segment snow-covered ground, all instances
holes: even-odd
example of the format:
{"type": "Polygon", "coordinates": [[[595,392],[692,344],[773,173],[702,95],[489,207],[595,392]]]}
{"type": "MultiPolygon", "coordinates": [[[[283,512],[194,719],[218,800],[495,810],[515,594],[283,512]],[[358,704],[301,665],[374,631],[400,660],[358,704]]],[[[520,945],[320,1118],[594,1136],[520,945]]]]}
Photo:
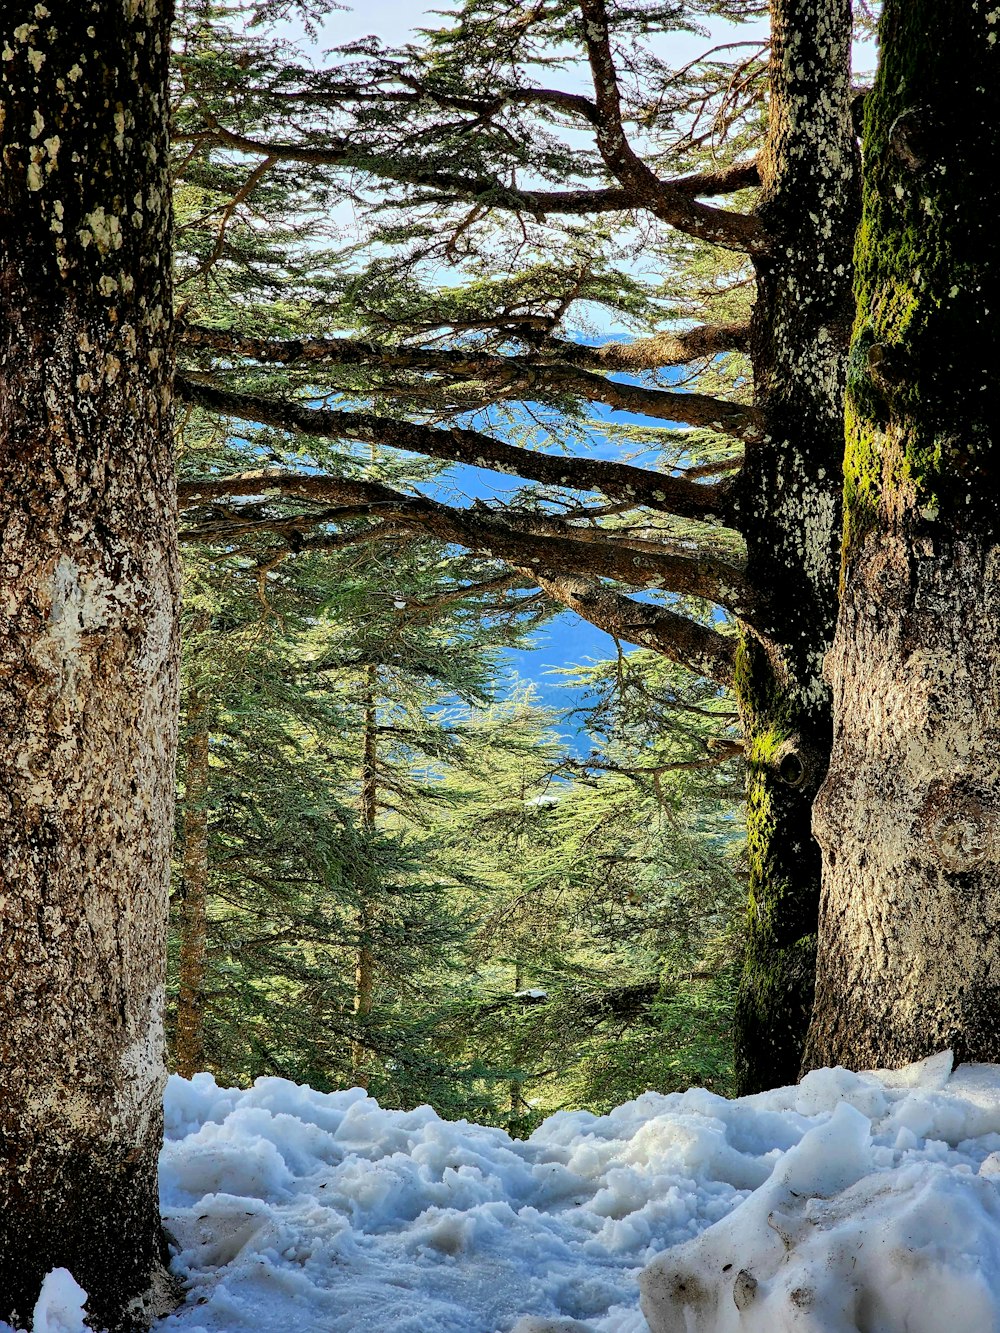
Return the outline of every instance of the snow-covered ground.
{"type": "MultiPolygon", "coordinates": [[[[667,1096],[649,1093],[601,1118],[582,1112],[555,1114],[524,1143],[494,1129],[443,1121],[428,1109],[385,1111],[359,1091],[324,1094],[268,1077],[248,1091],[219,1089],[209,1075],[170,1080],[166,1101],[167,1140],[162,1159],[162,1210],[177,1247],[175,1269],[188,1286],[187,1303],[157,1326],[157,1333],[271,1333],[557,1333],[721,1333],[741,1329],[768,1333],[996,1333],[1000,1328],[1000,1066],[962,1066],[953,1074],[947,1053],[890,1076],[818,1070],[797,1086],[730,1102],[699,1089],[667,1096]],[[643,1280],[649,1325],[639,1309],[639,1272],[652,1264],[643,1280]]],[[[79,1333],[80,1307],[67,1274],[55,1274],[38,1305],[35,1333],[79,1333]]]]}

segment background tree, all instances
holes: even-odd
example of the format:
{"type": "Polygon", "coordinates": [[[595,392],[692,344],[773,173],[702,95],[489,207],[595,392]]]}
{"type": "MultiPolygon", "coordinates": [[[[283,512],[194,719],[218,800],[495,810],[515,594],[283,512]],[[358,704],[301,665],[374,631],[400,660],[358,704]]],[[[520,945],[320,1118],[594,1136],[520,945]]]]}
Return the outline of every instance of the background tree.
{"type": "MultiPolygon", "coordinates": [[[[275,428],[270,495],[309,503],[314,521],[380,538],[417,529],[506,562],[548,595],[604,628],[737,690],[749,744],[751,864],[748,960],[739,1009],[740,1086],[745,1090],[795,1078],[811,995],[820,856],[809,832],[811,802],[824,772],[830,739],[829,694],[820,671],[835,619],[843,387],[856,198],[849,73],[850,9],[846,0],[774,0],[766,136],[760,131],[760,54],[671,68],[643,43],[646,35],[691,25],[703,8],[580,1],[516,10],[486,2],[465,5],[422,45],[391,51],[370,40],[340,53],[335,69],[311,71],[265,43],[241,44],[205,5],[190,11],[215,46],[181,61],[179,140],[187,154],[183,171],[241,179],[219,210],[209,316],[189,307],[181,394],[205,410],[275,428]],[[304,274],[297,302],[219,305],[241,272],[235,228],[253,233],[254,193],[292,172],[317,209],[345,200],[375,219],[365,245],[304,274]],[[398,489],[335,462],[346,441],[370,441],[523,479],[525,487],[471,507],[398,489]],[[569,335],[582,303],[598,302],[634,320],[645,335],[630,343],[590,347],[569,335]],[[725,298],[702,303],[710,322],[676,331],[697,307],[685,298],[709,269],[730,274],[725,298]],[[677,596],[697,596],[740,621],[741,646],[677,606],[677,596]],[[698,371],[717,384],[720,357],[751,354],[754,404],[739,371],[726,394],[700,392],[698,371]],[[710,435],[707,466],[704,436],[652,434],[655,421],[678,421],[710,435]],[[693,368],[682,391],[647,376],[679,365],[693,368]],[[624,443],[656,450],[651,466],[622,460],[624,443]],[[606,421],[608,409],[645,418],[625,431],[606,421]],[[752,280],[758,295],[751,322],[737,295],[752,280]],[[658,275],[646,284],[635,277],[638,257],[658,275]],[[602,444],[582,422],[600,411],[602,444]],[[587,92],[559,86],[585,71],[587,92]]],[[[242,513],[240,496],[260,496],[260,478],[214,477],[184,484],[185,506],[213,506],[217,523],[273,522],[272,512],[242,513]]]]}
{"type": "Polygon", "coordinates": [[[0,271],[3,601],[0,772],[4,828],[0,924],[5,950],[5,978],[0,999],[0,1318],[28,1318],[47,1270],[65,1265],[86,1288],[94,1325],[113,1330],[146,1326],[162,1270],[156,1167],[162,1134],[164,942],[176,719],[176,554],[170,389],[172,371],[167,96],[170,5],[85,2],[52,15],[43,5],[7,4],[0,16],[0,271]]]}
{"type": "Polygon", "coordinates": [[[732,1087],[731,1034],[733,989],[739,953],[734,926],[741,884],[734,870],[744,841],[735,812],[734,743],[723,734],[732,721],[711,686],[681,686],[682,673],[649,652],[592,665],[581,676],[589,691],[588,730],[602,745],[584,759],[556,758],[536,746],[523,754],[486,753],[476,766],[478,785],[456,831],[467,860],[474,859],[482,888],[471,895],[470,911],[476,922],[469,1006],[460,1015],[462,1043],[472,1043],[491,1064],[511,1067],[509,1128],[530,1129],[549,1112],[568,1106],[608,1109],[652,1086],[664,1090],[702,1082],[724,1091],[732,1087]]]}
{"type": "Polygon", "coordinates": [[[859,309],[852,350],[849,396],[843,605],[832,662],[838,723],[831,770],[817,806],[815,823],[825,851],[825,890],[817,1003],[806,1063],[894,1066],[950,1045],[960,1060],[995,1061],[1000,1053],[996,873],[1000,776],[997,767],[997,581],[998,523],[995,438],[1000,406],[994,364],[997,346],[998,186],[993,168],[1000,123],[996,14],[969,5],[939,10],[892,1],[884,9],[880,70],[865,115],[865,205],[857,252],[859,309]]]}
{"type": "Polygon", "coordinates": [[[466,932],[449,891],[466,875],[436,827],[451,800],[446,773],[476,761],[464,738],[463,708],[492,694],[496,645],[519,643],[519,622],[531,623],[531,607],[489,606],[510,580],[483,579],[483,562],[410,538],[402,548],[379,547],[380,560],[330,550],[288,561],[257,532],[249,542],[192,553],[188,566],[183,748],[192,758],[183,765],[173,975],[176,979],[175,1063],[182,1074],[206,1067],[240,1082],[266,1071],[329,1088],[361,1081],[394,1105],[433,1100],[444,1109],[461,1106],[460,1067],[444,1068],[431,1049],[434,1025],[466,932]]]}

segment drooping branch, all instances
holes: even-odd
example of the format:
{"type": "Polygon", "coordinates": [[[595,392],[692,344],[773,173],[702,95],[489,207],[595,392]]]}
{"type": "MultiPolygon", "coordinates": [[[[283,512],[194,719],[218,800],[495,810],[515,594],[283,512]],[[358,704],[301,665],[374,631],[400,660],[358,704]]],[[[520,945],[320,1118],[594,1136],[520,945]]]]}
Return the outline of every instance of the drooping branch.
{"type": "MultiPolygon", "coordinates": [[[[543,517],[531,515],[531,532],[514,528],[504,515],[484,508],[460,509],[423,496],[410,496],[378,483],[321,475],[257,472],[232,477],[180,482],[178,489],[180,508],[188,509],[225,498],[297,498],[329,505],[351,507],[353,515],[380,519],[417,531],[426,531],[441,540],[494,556],[518,568],[549,568],[564,574],[614,579],[634,588],[652,588],[703,598],[745,619],[752,619],[755,598],[738,569],[719,560],[635,548],[612,542],[602,544],[577,540],[553,523],[551,533],[538,530],[543,517]]],[[[237,512],[230,515],[241,532],[248,532],[257,521],[262,528],[273,527],[275,518],[266,514],[243,517],[237,512]]],[[[319,509],[313,518],[314,523],[330,522],[330,509],[319,509]]],[[[214,535],[221,536],[226,515],[216,515],[214,535]]]]}
{"type": "Polygon", "coordinates": [[[563,457],[509,445],[483,432],[455,427],[440,429],[363,413],[318,409],[291,402],[226,391],[187,376],[177,376],[176,391],[180,399],[241,419],[315,437],[375,443],[417,454],[489,469],[544,484],[600,492],[608,497],[689,518],[727,517],[733,505],[726,484],[707,485],[625,464],[593,458],[563,457]]]}
{"type": "Polygon", "coordinates": [[[615,638],[651,649],[700,675],[727,686],[732,684],[735,664],[736,640],[664,607],[644,602],[615,591],[596,580],[552,570],[531,567],[523,569],[551,597],[615,638]]]}
{"type": "Polygon", "coordinates": [[[549,214],[584,216],[599,213],[645,210],[683,232],[715,244],[749,254],[766,254],[769,242],[758,220],[750,215],[722,210],[696,201],[699,193],[715,193],[726,182],[755,178],[756,167],[742,163],[737,173],[709,173],[681,178],[677,185],[662,181],[644,166],[656,188],[634,182],[614,188],[585,188],[550,191],[520,188],[495,178],[433,168],[418,159],[408,159],[402,154],[377,156],[346,137],[321,144],[265,141],[238,134],[208,115],[209,128],[187,139],[203,145],[214,143],[279,162],[353,169],[382,179],[430,190],[444,202],[466,200],[486,207],[524,213],[541,218],[549,214]]]}
{"type": "MultiPolygon", "coordinates": [[[[436,373],[454,382],[474,376],[486,380],[492,400],[527,397],[547,391],[569,393],[622,411],[695,426],[710,426],[741,440],[758,440],[762,433],[761,418],[753,408],[709,395],[647,388],[641,385],[621,384],[584,369],[531,357],[494,355],[466,350],[377,346],[359,339],[338,338],[291,340],[273,340],[192,325],[181,331],[183,344],[275,364],[320,363],[343,365],[369,365],[384,369],[436,373]]],[[[553,340],[553,349],[574,345],[553,340]]]]}

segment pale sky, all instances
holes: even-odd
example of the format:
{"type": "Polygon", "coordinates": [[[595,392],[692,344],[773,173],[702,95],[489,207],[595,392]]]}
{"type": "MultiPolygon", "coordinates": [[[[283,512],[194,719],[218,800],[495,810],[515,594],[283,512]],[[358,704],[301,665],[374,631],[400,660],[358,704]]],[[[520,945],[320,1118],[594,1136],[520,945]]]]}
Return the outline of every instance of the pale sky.
{"type": "MultiPolygon", "coordinates": [[[[448,0],[429,6],[414,0],[366,0],[366,2],[332,14],[325,25],[326,40],[321,39],[319,46],[339,45],[369,34],[374,33],[391,43],[398,43],[428,18],[428,26],[437,26],[442,20],[432,12],[447,6],[448,0]]],[[[713,39],[678,33],[664,39],[674,59],[691,59],[712,44],[713,39]]],[[[761,22],[733,28],[720,23],[712,26],[716,29],[715,40],[731,40],[733,35],[742,41],[766,34],[768,24],[761,22]]],[[[873,70],[876,62],[876,52],[871,42],[855,46],[854,57],[855,73],[860,76],[873,70]]]]}
{"type": "MultiPolygon", "coordinates": [[[[414,28],[423,25],[435,27],[442,24],[441,16],[433,11],[451,7],[448,0],[440,0],[438,4],[426,5],[416,0],[369,0],[348,9],[331,14],[324,25],[328,41],[339,44],[373,33],[390,42],[403,41],[414,28]]],[[[678,33],[665,39],[673,55],[688,60],[712,45],[712,39],[678,33]]],[[[743,25],[737,29],[720,23],[711,25],[719,31],[718,40],[727,40],[734,32],[739,39],[750,39],[766,33],[767,25],[763,23],[743,25]]],[[[321,40],[320,47],[327,43],[321,40]]]]}

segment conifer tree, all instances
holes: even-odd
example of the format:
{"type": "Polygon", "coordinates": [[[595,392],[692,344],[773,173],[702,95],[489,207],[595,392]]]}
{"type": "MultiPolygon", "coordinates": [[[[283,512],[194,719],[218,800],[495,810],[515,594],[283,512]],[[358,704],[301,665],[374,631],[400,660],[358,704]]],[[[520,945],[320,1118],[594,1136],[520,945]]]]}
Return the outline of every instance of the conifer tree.
{"type": "MultiPolygon", "coordinates": [[[[588,708],[590,734],[604,743],[584,759],[572,759],[552,744],[484,751],[457,837],[467,859],[475,858],[480,882],[467,910],[476,918],[473,994],[461,1017],[461,1034],[494,1064],[511,1069],[507,1126],[519,1133],[559,1106],[611,1107],[651,1086],[666,1091],[695,1081],[730,1089],[732,989],[739,952],[733,928],[740,888],[737,871],[742,835],[733,812],[739,745],[730,738],[734,715],[710,686],[684,687],[681,673],[652,654],[639,653],[617,662],[593,664],[580,675],[594,696],[588,708]]],[[[530,733],[530,709],[519,724],[530,733]]]]}
{"type": "MultiPolygon", "coordinates": [[[[599,626],[737,690],[748,740],[751,845],[748,961],[739,1009],[740,1085],[745,1089],[795,1077],[810,1002],[820,854],[809,834],[810,804],[825,770],[830,735],[829,694],[820,670],[835,620],[842,406],[856,200],[847,0],[773,0],[766,130],[759,111],[765,64],[750,51],[736,68],[717,57],[673,70],[643,45],[646,35],[688,26],[716,6],[565,2],[522,10],[471,0],[420,44],[392,51],[372,41],[355,44],[327,69],[308,69],[262,39],[237,44],[221,10],[191,9],[227,58],[185,56],[178,140],[191,171],[241,180],[219,213],[219,253],[209,271],[222,296],[252,274],[236,243],[258,192],[290,182],[332,221],[344,200],[372,220],[361,246],[322,261],[316,249],[297,260],[284,301],[220,303],[185,325],[182,397],[208,411],[274,429],[267,494],[295,506],[297,533],[308,519],[378,541],[417,530],[496,558],[599,626]],[[466,507],[342,467],[353,442],[368,442],[523,479],[514,496],[466,507]],[[595,302],[635,321],[636,341],[593,347],[571,336],[577,311],[595,302]],[[726,393],[662,387],[664,370],[691,366],[716,383],[721,356],[735,374],[726,393]],[[677,604],[685,595],[705,599],[740,621],[740,644],[677,604]],[[708,267],[731,275],[724,296],[695,304],[689,297],[708,267]],[[610,410],[688,426],[681,435],[606,420],[610,410]],[[751,318],[740,296],[752,274],[757,297],[751,318]],[[640,252],[657,279],[639,281],[634,260],[640,252]],[[744,354],[753,362],[753,403],[747,401],[744,354]],[[645,449],[655,458],[631,463],[622,452],[645,449]],[[585,93],[570,89],[576,70],[590,83],[585,93]],[[715,120],[689,113],[693,104],[709,105],[715,120]],[[591,449],[597,412],[603,444],[591,449]],[[702,310],[708,322],[684,328],[702,310]]],[[[256,476],[191,480],[181,491],[186,507],[213,506],[216,524],[275,523],[256,476]]],[[[738,19],[754,7],[726,7],[738,19]]]]}
{"type": "Polygon", "coordinates": [[[185,655],[182,787],[174,954],[177,995],[174,1052],[181,1073],[207,1066],[232,1079],[273,1071],[326,1087],[360,1082],[399,1104],[443,1094],[444,1074],[428,1046],[438,975],[463,935],[446,892],[455,877],[431,826],[431,811],[447,799],[440,773],[467,761],[461,721],[462,700],[485,700],[492,686],[491,655],[497,643],[518,641],[518,620],[530,622],[531,607],[489,606],[510,580],[483,577],[482,563],[424,542],[385,552],[383,564],[329,551],[284,561],[256,535],[237,548],[198,549],[189,559],[185,655]]]}

